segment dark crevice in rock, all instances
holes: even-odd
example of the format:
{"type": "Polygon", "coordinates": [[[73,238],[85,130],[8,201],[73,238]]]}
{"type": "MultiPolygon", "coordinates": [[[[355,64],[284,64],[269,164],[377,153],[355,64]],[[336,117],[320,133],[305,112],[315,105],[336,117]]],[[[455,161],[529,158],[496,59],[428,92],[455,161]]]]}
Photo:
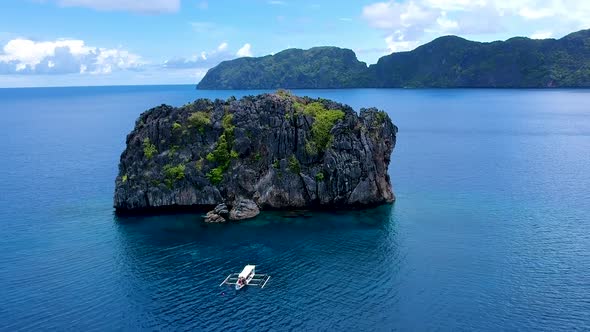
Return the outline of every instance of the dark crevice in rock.
{"type": "Polygon", "coordinates": [[[301,173],[297,173],[304,191],[305,200],[308,202],[310,202],[310,205],[314,205],[315,203],[315,202],[309,192],[307,186],[303,177],[301,173]]]}

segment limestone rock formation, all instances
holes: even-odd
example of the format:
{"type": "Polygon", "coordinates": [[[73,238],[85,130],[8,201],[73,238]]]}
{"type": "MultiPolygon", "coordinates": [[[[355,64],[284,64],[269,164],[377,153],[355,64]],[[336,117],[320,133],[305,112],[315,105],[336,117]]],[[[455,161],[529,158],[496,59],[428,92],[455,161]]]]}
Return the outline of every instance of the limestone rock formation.
{"type": "Polygon", "coordinates": [[[114,197],[114,206],[119,213],[160,209],[179,209],[184,208],[211,209],[216,206],[205,221],[222,222],[227,219],[238,220],[254,217],[263,209],[329,208],[365,207],[394,201],[394,196],[387,170],[395,143],[397,130],[386,113],[373,108],[361,109],[358,115],[350,107],[329,100],[295,96],[285,91],[248,97],[240,99],[216,100],[199,99],[182,107],[162,105],[144,112],[137,121],[134,129],[127,137],[127,147],[121,156],[114,197]]]}

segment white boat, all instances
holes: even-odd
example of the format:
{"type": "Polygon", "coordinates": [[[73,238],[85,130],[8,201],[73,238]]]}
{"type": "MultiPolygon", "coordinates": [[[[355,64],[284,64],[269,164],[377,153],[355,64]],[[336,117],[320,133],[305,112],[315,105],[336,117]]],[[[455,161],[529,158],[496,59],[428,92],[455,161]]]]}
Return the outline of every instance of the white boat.
{"type": "Polygon", "coordinates": [[[255,265],[246,265],[242,271],[238,276],[238,279],[235,285],[235,290],[239,290],[248,284],[252,279],[255,273],[255,265]]]}
{"type": "Polygon", "coordinates": [[[270,278],[270,276],[265,274],[255,274],[255,265],[246,265],[242,271],[243,272],[230,274],[220,285],[221,286],[225,284],[230,285],[234,285],[236,290],[240,290],[245,286],[259,286],[263,289],[270,278]]]}

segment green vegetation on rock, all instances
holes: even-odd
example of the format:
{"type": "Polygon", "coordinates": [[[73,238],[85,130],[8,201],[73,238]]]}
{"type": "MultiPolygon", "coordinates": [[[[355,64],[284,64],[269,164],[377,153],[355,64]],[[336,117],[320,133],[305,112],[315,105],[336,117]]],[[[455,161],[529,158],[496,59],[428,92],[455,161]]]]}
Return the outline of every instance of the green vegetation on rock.
{"type": "Polygon", "coordinates": [[[205,129],[211,122],[211,117],[210,113],[205,112],[201,111],[199,111],[192,113],[188,118],[189,124],[193,127],[197,129],[200,133],[204,133],[205,129]]]}
{"type": "Polygon", "coordinates": [[[276,91],[276,95],[287,98],[289,98],[293,97],[293,95],[291,91],[284,89],[279,89],[276,91]]]}
{"type": "Polygon", "coordinates": [[[158,152],[154,144],[151,143],[149,138],[146,137],[143,141],[143,148],[144,154],[145,156],[148,160],[152,158],[154,154],[158,152]]]}
{"type": "MultiPolygon", "coordinates": [[[[370,83],[367,66],[364,62],[358,61],[355,54],[352,50],[333,47],[316,47],[308,50],[294,49],[285,50],[273,55],[256,58],[251,57],[225,61],[208,71],[206,75],[197,86],[201,89],[255,89],[264,87],[269,89],[280,88],[292,89],[305,87],[310,88],[329,88],[352,87],[362,84],[366,85],[370,83]]],[[[287,95],[282,91],[280,95],[287,95]]]]}
{"type": "Polygon", "coordinates": [[[182,129],[182,125],[179,123],[178,122],[174,122],[172,126],[173,131],[174,131],[182,129]]]}
{"type": "MultiPolygon", "coordinates": [[[[496,42],[473,42],[454,36],[441,37],[408,52],[397,52],[381,57],[377,63],[368,67],[357,59],[353,51],[334,47],[318,47],[307,50],[289,49],[270,56],[241,58],[223,62],[209,71],[198,85],[198,89],[225,89],[330,88],[373,88],[476,87],[523,88],[590,87],[590,30],[583,30],[568,35],[560,39],[548,39],[540,40],[518,37],[496,42]]],[[[286,92],[281,91],[278,95],[287,96],[286,92]]]]}
{"type": "Polygon", "coordinates": [[[203,158],[200,158],[200,159],[196,161],[195,166],[198,171],[201,171],[203,167],[203,162],[204,162],[203,158]]]}
{"type": "Polygon", "coordinates": [[[232,148],[234,141],[234,131],[235,127],[232,123],[233,116],[230,114],[226,114],[222,119],[222,125],[224,129],[223,133],[221,134],[214,150],[205,157],[210,162],[217,164],[217,166],[208,172],[206,176],[213,184],[217,184],[222,181],[223,175],[230,165],[232,159],[238,158],[237,152],[233,151],[232,148]]]}
{"type": "Polygon", "coordinates": [[[184,179],[185,173],[185,168],[186,168],[184,164],[179,164],[175,166],[171,164],[166,164],[163,168],[164,173],[165,177],[165,181],[168,188],[172,188],[175,182],[184,179]]]}
{"type": "Polygon", "coordinates": [[[289,169],[292,173],[297,174],[299,174],[301,171],[301,167],[299,162],[297,158],[293,155],[291,155],[291,156],[289,159],[289,169]]]}
{"type": "Polygon", "coordinates": [[[344,118],[344,112],[340,110],[331,110],[327,109],[319,102],[314,102],[306,105],[304,105],[297,103],[295,105],[296,109],[306,115],[311,116],[314,120],[311,130],[311,136],[306,143],[306,151],[311,154],[318,154],[324,152],[330,142],[333,138],[330,132],[336,122],[344,118]]]}
{"type": "Polygon", "coordinates": [[[375,116],[375,124],[378,125],[385,123],[386,117],[387,119],[387,114],[383,111],[378,111],[375,116]]]}
{"type": "Polygon", "coordinates": [[[236,127],[232,124],[233,116],[232,114],[225,114],[223,118],[222,119],[222,125],[224,129],[224,134],[231,135],[231,139],[233,143],[233,137],[234,133],[233,132],[235,128],[236,127]]]}
{"type": "Polygon", "coordinates": [[[321,182],[324,180],[324,176],[323,172],[318,172],[315,176],[316,181],[321,182]]]}
{"type": "Polygon", "coordinates": [[[214,168],[208,172],[206,176],[212,184],[219,184],[223,179],[223,175],[225,171],[221,166],[217,166],[219,167],[214,168]]]}
{"type": "Polygon", "coordinates": [[[180,148],[178,145],[173,145],[169,150],[169,154],[171,157],[175,155],[180,148]]]}
{"type": "Polygon", "coordinates": [[[123,183],[127,182],[128,179],[128,175],[126,174],[125,173],[122,177],[122,181],[123,183]]]}

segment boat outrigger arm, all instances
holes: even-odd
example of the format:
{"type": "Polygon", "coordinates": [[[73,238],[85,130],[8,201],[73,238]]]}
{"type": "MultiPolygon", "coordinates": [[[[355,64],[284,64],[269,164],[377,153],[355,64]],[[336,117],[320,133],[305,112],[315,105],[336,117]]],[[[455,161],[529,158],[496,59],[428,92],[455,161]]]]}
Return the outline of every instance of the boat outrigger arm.
{"type": "Polygon", "coordinates": [[[270,278],[270,276],[266,274],[255,274],[255,265],[246,265],[241,273],[233,273],[227,276],[220,286],[227,285],[238,285],[238,281],[242,278],[243,282],[238,289],[244,286],[254,286],[264,288],[266,284],[270,278]]]}

